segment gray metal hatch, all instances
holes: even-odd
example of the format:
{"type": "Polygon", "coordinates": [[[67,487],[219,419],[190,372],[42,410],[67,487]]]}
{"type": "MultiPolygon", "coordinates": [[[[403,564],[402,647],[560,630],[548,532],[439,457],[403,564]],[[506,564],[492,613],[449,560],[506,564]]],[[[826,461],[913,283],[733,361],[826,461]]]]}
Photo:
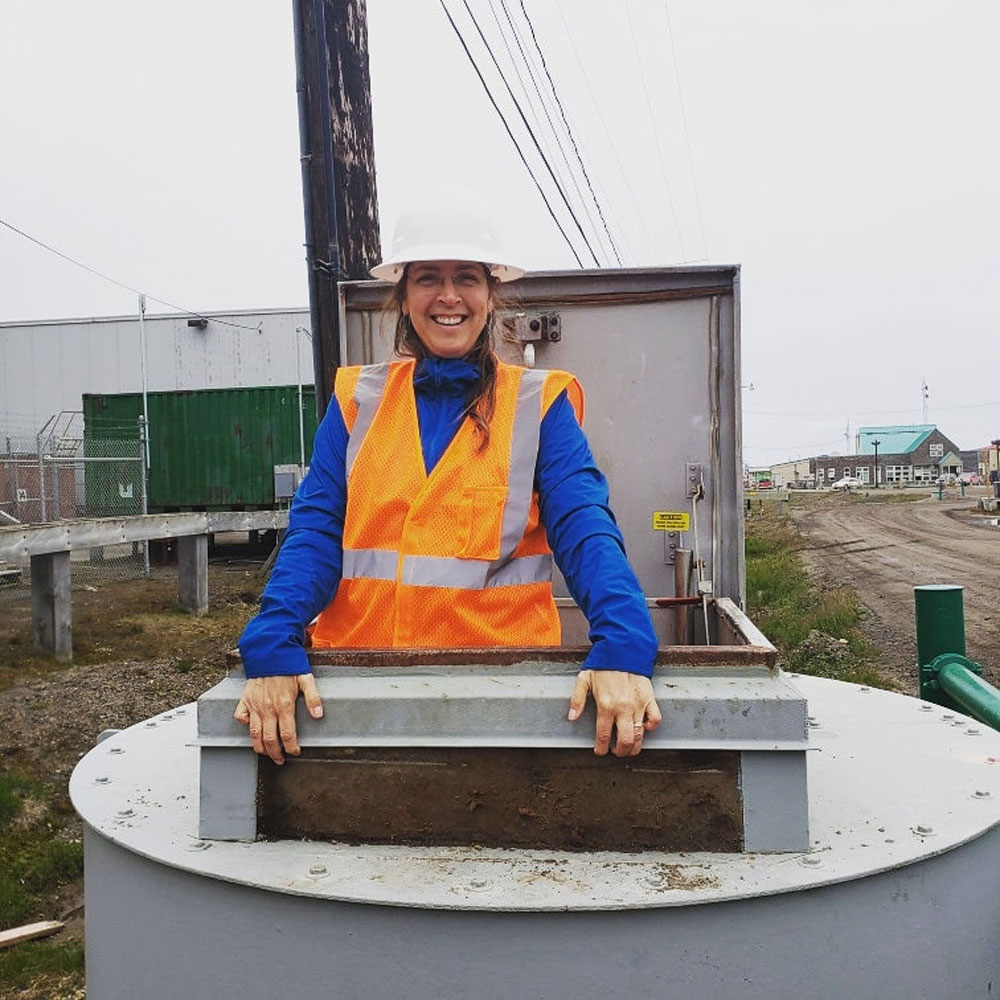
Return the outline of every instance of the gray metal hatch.
{"type": "MultiPolygon", "coordinates": [[[[507,348],[507,360],[574,372],[587,393],[585,429],[597,462],[609,481],[612,505],[625,537],[629,557],[648,598],[674,595],[674,552],[679,548],[695,549],[694,523],[705,576],[716,596],[730,598],[742,607],[745,587],[743,541],[739,374],[739,269],[736,265],[618,270],[584,270],[535,273],[501,287],[507,319],[518,342],[507,348]],[[693,513],[691,528],[683,533],[653,528],[653,512],[693,513]],[[703,498],[695,503],[691,495],[697,485],[703,486],[703,498]]],[[[392,315],[384,310],[386,284],[368,281],[340,283],[342,364],[378,363],[392,356],[392,315]]],[[[556,594],[565,595],[564,583],[556,581],[556,594]]]]}

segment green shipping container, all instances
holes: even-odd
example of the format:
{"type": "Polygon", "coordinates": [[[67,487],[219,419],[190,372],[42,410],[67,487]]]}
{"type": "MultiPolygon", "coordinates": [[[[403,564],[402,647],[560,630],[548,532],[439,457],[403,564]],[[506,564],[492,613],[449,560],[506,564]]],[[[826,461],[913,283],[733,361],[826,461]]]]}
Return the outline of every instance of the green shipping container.
{"type": "MultiPolygon", "coordinates": [[[[150,451],[148,511],[249,509],[274,507],[274,465],[297,465],[300,459],[299,392],[297,385],[148,393],[150,451]]],[[[105,395],[85,394],[83,400],[85,454],[95,457],[121,453],[114,442],[136,441],[142,408],[141,393],[105,395]]],[[[142,496],[139,464],[115,465],[112,473],[104,463],[88,463],[86,475],[86,501],[90,512],[121,513],[122,495],[142,496]]],[[[302,398],[305,458],[308,465],[317,424],[314,387],[304,387],[302,398]]]]}

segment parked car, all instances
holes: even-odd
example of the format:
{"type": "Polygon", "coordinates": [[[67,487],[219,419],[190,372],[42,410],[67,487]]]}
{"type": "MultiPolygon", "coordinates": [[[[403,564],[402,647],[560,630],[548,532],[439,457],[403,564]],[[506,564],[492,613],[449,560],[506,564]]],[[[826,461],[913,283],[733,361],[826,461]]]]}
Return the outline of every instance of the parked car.
{"type": "Polygon", "coordinates": [[[984,482],[981,476],[978,472],[964,472],[958,476],[959,482],[969,485],[980,485],[984,482]]]}
{"type": "Polygon", "coordinates": [[[849,490],[855,488],[859,488],[864,485],[859,478],[849,476],[845,476],[831,484],[831,489],[838,490],[849,490]]]}

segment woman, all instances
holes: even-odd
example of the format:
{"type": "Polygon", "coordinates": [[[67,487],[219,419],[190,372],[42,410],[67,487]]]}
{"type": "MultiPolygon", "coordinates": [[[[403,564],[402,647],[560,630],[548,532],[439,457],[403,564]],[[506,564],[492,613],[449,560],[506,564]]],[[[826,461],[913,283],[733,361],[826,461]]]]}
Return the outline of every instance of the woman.
{"type": "Polygon", "coordinates": [[[278,762],[299,752],[294,721],[294,702],[301,692],[312,717],[322,716],[322,705],[304,648],[304,632],[311,621],[312,646],[345,648],[390,647],[550,646],[560,644],[559,620],[551,592],[552,554],[590,625],[592,648],[575,683],[568,718],[579,719],[590,691],[597,705],[596,754],[613,753],[620,756],[639,754],[644,733],[656,728],[661,718],[650,680],[657,643],[641,589],[626,559],[622,539],[608,506],[607,484],[595,464],[582,431],[583,390],[569,373],[532,371],[499,362],[494,347],[497,285],[525,273],[506,262],[487,214],[471,196],[451,190],[432,193],[399,220],[390,257],[371,271],[375,277],[396,282],[391,300],[397,312],[395,362],[338,370],[333,400],[316,436],[311,467],[293,502],[286,536],[256,618],[249,623],[239,643],[247,680],[235,717],[249,727],[254,749],[278,762]]]}

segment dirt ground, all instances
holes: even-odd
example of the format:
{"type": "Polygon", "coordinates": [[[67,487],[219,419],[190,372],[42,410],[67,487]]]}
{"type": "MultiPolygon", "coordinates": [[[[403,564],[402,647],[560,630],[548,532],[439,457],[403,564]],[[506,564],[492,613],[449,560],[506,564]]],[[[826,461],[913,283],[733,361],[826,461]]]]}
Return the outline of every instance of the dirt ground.
{"type": "MultiPolygon", "coordinates": [[[[0,771],[40,780],[48,790],[48,817],[59,838],[77,840],[83,831],[69,803],[67,789],[70,772],[105,728],[124,728],[176,705],[192,701],[227,674],[226,657],[256,607],[263,581],[257,573],[263,557],[252,558],[246,546],[235,546],[215,557],[209,567],[210,614],[200,618],[184,613],[177,605],[177,568],[156,567],[150,580],[123,581],[100,587],[73,588],[74,664],[60,665],[33,651],[29,600],[5,600],[0,606],[0,771]]],[[[30,920],[62,919],[68,926],[52,941],[61,944],[83,938],[82,879],[44,895],[30,920]]],[[[78,975],[57,982],[47,979],[37,989],[25,988],[15,995],[30,1000],[83,997],[78,975]]]]}
{"type": "MultiPolygon", "coordinates": [[[[226,674],[225,657],[254,608],[263,582],[257,574],[259,563],[237,549],[230,558],[218,558],[210,567],[211,614],[201,620],[181,613],[176,604],[176,573],[158,569],[152,581],[135,581],[74,593],[74,639],[78,662],[64,667],[35,656],[31,649],[30,608],[27,603],[0,605],[0,768],[40,777],[54,791],[56,810],[67,818],[70,808],[64,792],[70,771],[103,729],[128,726],[172,706],[192,700],[226,674]]],[[[957,583],[965,587],[967,653],[994,683],[1000,683],[1000,611],[997,606],[997,585],[1000,574],[1000,531],[977,514],[971,497],[891,502],[889,495],[864,497],[807,494],[794,496],[789,511],[804,540],[802,554],[819,584],[853,588],[868,610],[863,625],[874,646],[883,652],[879,666],[907,690],[916,691],[913,587],[918,584],[957,583]]],[[[70,930],[61,939],[82,937],[82,886],[79,882],[52,896],[36,919],[67,918],[70,930]]],[[[76,997],[82,993],[39,991],[18,994],[29,998],[76,997]]],[[[80,836],[79,821],[69,817],[61,836],[80,836]]]]}
{"type": "Polygon", "coordinates": [[[806,541],[802,554],[812,575],[822,585],[851,587],[868,610],[862,626],[873,644],[883,652],[879,666],[914,693],[917,685],[913,587],[928,584],[957,584],[964,587],[966,655],[983,666],[985,678],[1000,685],[1000,608],[997,601],[1000,578],[1000,529],[989,524],[990,516],[977,512],[975,496],[947,496],[942,501],[931,495],[901,503],[889,493],[883,498],[823,494],[793,496],[789,514],[806,541]]]}

